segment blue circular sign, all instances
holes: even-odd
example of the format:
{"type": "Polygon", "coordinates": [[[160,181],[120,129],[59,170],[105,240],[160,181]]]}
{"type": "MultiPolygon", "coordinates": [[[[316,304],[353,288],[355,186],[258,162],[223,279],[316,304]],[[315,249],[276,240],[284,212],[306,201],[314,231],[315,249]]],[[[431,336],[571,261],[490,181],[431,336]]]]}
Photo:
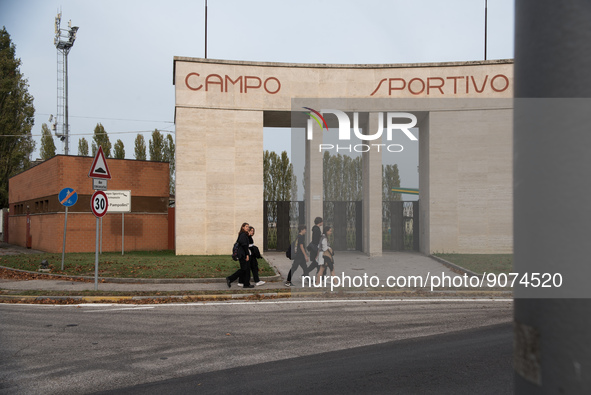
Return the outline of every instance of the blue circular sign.
{"type": "Polygon", "coordinates": [[[77,192],[72,188],[65,188],[60,191],[58,195],[58,199],[63,206],[69,207],[73,206],[77,201],[78,197],[77,192]]]}

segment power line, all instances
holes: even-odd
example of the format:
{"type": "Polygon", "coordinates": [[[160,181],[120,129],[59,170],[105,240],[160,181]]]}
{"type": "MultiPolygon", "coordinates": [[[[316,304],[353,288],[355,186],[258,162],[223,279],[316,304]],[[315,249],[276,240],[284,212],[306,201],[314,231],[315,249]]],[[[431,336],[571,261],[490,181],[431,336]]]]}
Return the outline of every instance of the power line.
{"type": "MultiPolygon", "coordinates": [[[[87,119],[106,120],[131,121],[134,122],[144,122],[165,123],[174,123],[173,121],[153,120],[128,119],[122,118],[112,118],[102,117],[80,116],[74,116],[70,115],[69,118],[82,118],[87,119]]],[[[35,115],[43,115],[47,116],[51,114],[39,113],[35,115]]]]}
{"type": "MultiPolygon", "coordinates": [[[[88,133],[69,133],[70,136],[88,136],[101,135],[124,134],[129,134],[134,133],[138,134],[147,133],[151,133],[155,130],[151,130],[149,131],[134,131],[114,132],[96,133],[92,132],[88,133]]],[[[42,137],[44,134],[21,134],[19,135],[0,135],[0,137],[42,137]]],[[[171,131],[163,129],[158,129],[158,131],[162,133],[166,133],[175,134],[175,131],[171,131]]]]}

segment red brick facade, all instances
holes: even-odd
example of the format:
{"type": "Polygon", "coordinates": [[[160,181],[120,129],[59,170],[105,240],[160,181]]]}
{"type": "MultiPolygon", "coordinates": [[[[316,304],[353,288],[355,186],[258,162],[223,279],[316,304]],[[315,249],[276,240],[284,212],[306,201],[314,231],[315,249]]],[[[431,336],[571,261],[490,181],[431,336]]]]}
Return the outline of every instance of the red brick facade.
{"type": "MultiPolygon", "coordinates": [[[[90,209],[90,197],[94,192],[91,179],[87,177],[94,158],[58,155],[10,179],[9,184],[9,243],[26,246],[26,228],[27,212],[30,216],[31,248],[49,252],[62,252],[65,209],[58,200],[58,192],[65,187],[74,188],[78,195],[78,202],[68,209],[68,215],[66,252],[91,252],[95,250],[95,238],[96,220],[90,209]]],[[[125,250],[161,250],[169,248],[168,233],[169,163],[129,160],[106,159],[112,178],[108,183],[108,190],[131,190],[131,212],[124,215],[125,250]]],[[[103,236],[102,251],[121,251],[122,223],[123,217],[121,213],[107,213],[103,218],[103,236]]]]}

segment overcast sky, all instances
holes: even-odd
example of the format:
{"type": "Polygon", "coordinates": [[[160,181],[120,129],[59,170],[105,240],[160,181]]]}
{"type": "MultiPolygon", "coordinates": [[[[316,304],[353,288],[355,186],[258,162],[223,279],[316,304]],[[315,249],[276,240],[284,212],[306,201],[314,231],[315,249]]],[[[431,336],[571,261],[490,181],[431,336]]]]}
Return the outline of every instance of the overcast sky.
{"type": "MultiPolygon", "coordinates": [[[[83,136],[90,142],[95,125],[102,122],[113,145],[118,138],[124,142],[127,158],[133,159],[135,136],[141,131],[148,142],[153,129],[174,133],[174,87],[172,82],[173,56],[204,57],[204,28],[205,0],[134,1],[0,0],[0,24],[5,26],[16,46],[16,54],[22,61],[21,70],[30,83],[29,92],[33,95],[36,117],[33,133],[37,142],[37,158],[40,144],[41,125],[57,110],[57,52],[53,42],[55,16],[61,8],[63,28],[71,20],[79,29],[74,46],[69,55],[69,96],[70,154],[78,154],[78,139],[83,136]]],[[[280,1],[276,0],[208,0],[208,58],[215,59],[304,63],[373,64],[483,60],[484,56],[484,0],[367,0],[363,1],[331,0],[280,1]]],[[[514,0],[488,0],[488,59],[513,59],[514,0]]],[[[265,149],[290,149],[282,144],[290,138],[273,138],[273,131],[265,131],[265,149]]],[[[63,144],[55,138],[58,153],[63,153],[63,144]]]]}

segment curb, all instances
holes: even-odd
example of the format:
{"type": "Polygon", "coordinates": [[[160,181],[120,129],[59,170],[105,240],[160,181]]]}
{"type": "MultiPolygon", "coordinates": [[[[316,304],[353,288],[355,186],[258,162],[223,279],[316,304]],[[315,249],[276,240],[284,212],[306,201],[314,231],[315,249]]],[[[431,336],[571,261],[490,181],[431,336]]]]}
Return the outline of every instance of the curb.
{"type": "Polygon", "coordinates": [[[442,258],[433,255],[429,255],[429,257],[437,261],[445,266],[446,266],[454,271],[458,272],[458,271],[469,276],[474,277],[481,277],[485,274],[479,274],[474,272],[455,264],[448,261],[442,258]]]}
{"type": "Polygon", "coordinates": [[[159,300],[165,303],[170,303],[199,300],[207,301],[216,300],[224,300],[247,299],[251,298],[264,299],[286,298],[292,296],[291,294],[282,292],[270,292],[272,293],[250,294],[221,294],[199,295],[140,296],[40,296],[18,295],[0,295],[0,303],[5,302],[20,302],[24,303],[41,302],[65,302],[69,301],[81,303],[102,303],[107,302],[114,303],[118,303],[134,301],[159,300]]]}
{"type": "MultiPolygon", "coordinates": [[[[18,295],[0,295],[0,302],[11,303],[58,302],[69,304],[90,303],[129,303],[153,300],[164,304],[181,302],[206,301],[225,301],[249,299],[261,300],[268,299],[301,298],[308,297],[317,298],[329,295],[336,296],[358,296],[381,297],[396,297],[400,299],[413,299],[418,297],[427,300],[431,297],[447,298],[451,296],[449,291],[440,291],[430,292],[429,296],[421,295],[411,296],[415,291],[407,290],[378,291],[374,290],[356,291],[336,291],[332,292],[324,291],[296,291],[235,294],[176,295],[132,296],[40,296],[18,295]]],[[[513,300],[512,291],[481,291],[459,290],[452,292],[466,299],[475,298],[486,298],[504,300],[513,300]]]]}
{"type": "MultiPolygon", "coordinates": [[[[98,281],[102,283],[152,284],[169,284],[214,283],[225,283],[225,278],[168,278],[162,279],[140,278],[125,278],[103,277],[98,277],[98,281]]],[[[78,276],[44,273],[17,269],[0,265],[0,269],[4,269],[17,272],[41,276],[45,276],[58,280],[79,280],[94,281],[94,276],[78,276]]],[[[275,276],[261,276],[261,280],[269,282],[280,282],[282,277],[278,274],[273,275],[275,276]]],[[[273,266],[269,265],[274,270],[277,274],[277,269],[273,266]]]]}

